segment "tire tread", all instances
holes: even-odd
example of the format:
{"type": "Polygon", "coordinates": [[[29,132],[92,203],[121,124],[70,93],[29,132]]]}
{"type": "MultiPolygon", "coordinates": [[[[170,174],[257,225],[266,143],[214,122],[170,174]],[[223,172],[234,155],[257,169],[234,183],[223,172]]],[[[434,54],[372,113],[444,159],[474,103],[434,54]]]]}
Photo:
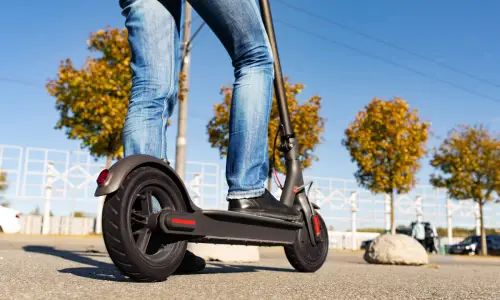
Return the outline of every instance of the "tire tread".
{"type": "MultiPolygon", "coordinates": [[[[125,242],[122,238],[121,226],[125,226],[120,222],[122,206],[123,205],[122,201],[125,197],[127,183],[141,172],[147,172],[154,169],[150,167],[144,166],[135,169],[127,175],[117,191],[107,196],[103,208],[102,227],[103,225],[103,238],[110,257],[117,268],[126,276],[136,281],[143,282],[157,282],[166,280],[169,274],[165,274],[163,277],[156,274],[153,276],[146,275],[134,261],[127,254],[127,250],[125,242]]],[[[154,177],[162,177],[157,175],[154,177]]]]}
{"type": "MultiPolygon", "coordinates": [[[[327,252],[325,258],[315,264],[311,264],[306,261],[302,259],[300,249],[297,248],[295,243],[299,243],[299,239],[296,239],[294,244],[290,245],[284,246],[284,251],[287,258],[289,262],[297,271],[307,273],[311,273],[315,272],[320,269],[326,260],[326,258],[328,251],[328,245],[325,251],[327,252]]],[[[329,243],[327,230],[324,221],[320,216],[322,231],[326,231],[326,240],[323,241],[323,243],[329,243]]],[[[305,242],[309,243],[309,239],[305,242]]],[[[320,247],[324,247],[321,244],[320,247]]]]}

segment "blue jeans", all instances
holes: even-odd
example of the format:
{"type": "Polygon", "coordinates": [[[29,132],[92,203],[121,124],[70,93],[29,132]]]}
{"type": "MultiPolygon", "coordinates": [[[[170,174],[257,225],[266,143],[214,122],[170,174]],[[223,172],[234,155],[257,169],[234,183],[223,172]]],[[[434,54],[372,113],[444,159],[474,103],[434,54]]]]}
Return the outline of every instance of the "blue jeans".
{"type": "MultiPolygon", "coordinates": [[[[272,103],[274,71],[272,54],[256,0],[189,0],[190,4],[214,32],[224,46],[231,58],[235,76],[230,114],[226,177],[229,186],[228,199],[235,199],[261,196],[264,192],[269,169],[268,148],[268,125],[272,103]]],[[[177,101],[178,84],[181,51],[180,46],[179,28],[182,5],[180,0],[120,0],[120,5],[124,16],[131,50],[131,67],[133,75],[129,107],[124,126],[124,155],[147,154],[166,159],[166,139],[167,121],[171,116],[177,101]]]]}

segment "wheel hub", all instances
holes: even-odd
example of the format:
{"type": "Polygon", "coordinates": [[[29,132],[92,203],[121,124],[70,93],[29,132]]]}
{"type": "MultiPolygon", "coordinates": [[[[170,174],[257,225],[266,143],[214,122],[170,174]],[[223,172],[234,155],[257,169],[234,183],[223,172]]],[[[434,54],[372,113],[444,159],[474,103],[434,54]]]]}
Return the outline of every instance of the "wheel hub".
{"type": "Polygon", "coordinates": [[[164,243],[168,240],[160,230],[158,221],[162,211],[170,209],[170,205],[165,203],[162,205],[158,203],[159,207],[155,207],[156,201],[160,201],[161,198],[165,199],[167,196],[161,190],[154,186],[149,186],[141,190],[137,193],[132,205],[130,215],[132,233],[137,249],[145,255],[151,257],[161,252],[165,251],[168,245],[164,243]]]}

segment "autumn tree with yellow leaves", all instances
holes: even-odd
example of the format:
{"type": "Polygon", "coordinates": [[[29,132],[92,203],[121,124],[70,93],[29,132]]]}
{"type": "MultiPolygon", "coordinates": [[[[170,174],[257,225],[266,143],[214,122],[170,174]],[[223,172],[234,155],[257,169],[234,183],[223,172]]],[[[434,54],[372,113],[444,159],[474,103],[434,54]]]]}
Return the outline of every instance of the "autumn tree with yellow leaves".
{"type": "Polygon", "coordinates": [[[122,154],[122,131],[128,106],[132,75],[130,68],[130,53],[126,30],[108,28],[105,30],[100,30],[92,34],[87,42],[89,52],[101,54],[96,57],[88,57],[81,69],[77,69],[69,58],[60,63],[57,78],[49,81],[46,86],[50,95],[56,97],[56,108],[60,114],[60,118],[56,125],[56,129],[65,129],[67,137],[71,139],[78,139],[82,141],[82,146],[88,149],[95,157],[107,157],[107,167],[114,158],[120,158],[122,154]]]}
{"type": "MultiPolygon", "coordinates": [[[[1,170],[0,168],[0,192],[1,192],[7,189],[8,187],[7,177],[7,173],[1,170]]],[[[0,205],[1,206],[7,207],[9,206],[9,202],[1,202],[0,205]]],[[[4,196],[0,193],[0,200],[2,200],[2,196],[4,196]]]]}
{"type": "Polygon", "coordinates": [[[400,98],[385,101],[375,97],[367,106],[356,115],[355,119],[345,131],[345,137],[342,142],[349,152],[353,162],[357,163],[358,169],[355,176],[360,185],[377,194],[382,193],[390,195],[391,205],[391,235],[396,233],[394,210],[394,202],[395,194],[403,194],[409,192],[416,184],[415,176],[421,166],[419,161],[426,153],[425,145],[428,139],[430,124],[420,120],[417,109],[411,109],[406,101],[400,98]]]}
{"type": "MultiPolygon", "coordinates": [[[[325,120],[319,114],[321,107],[321,96],[314,96],[305,101],[303,104],[299,104],[297,97],[304,88],[304,84],[299,83],[291,84],[285,77],[285,89],[288,107],[293,130],[298,138],[299,155],[299,159],[303,168],[310,167],[314,161],[319,159],[314,153],[315,147],[323,141],[321,135],[324,131],[325,120]]],[[[219,149],[219,153],[222,158],[227,155],[229,128],[229,122],[232,94],[232,88],[228,87],[224,87],[220,90],[223,97],[222,103],[214,105],[214,116],[209,122],[207,126],[208,139],[211,146],[219,149]]],[[[271,163],[274,157],[277,172],[285,174],[284,160],[281,156],[279,151],[273,152],[274,140],[280,125],[278,108],[275,94],[274,93],[268,132],[268,149],[270,166],[268,177],[268,189],[271,189],[271,180],[273,169],[271,163]]]]}
{"type": "MultiPolygon", "coordinates": [[[[131,55],[128,40],[128,33],[126,29],[118,29],[108,27],[104,30],[99,30],[91,34],[87,43],[89,52],[99,55],[92,57],[88,57],[81,69],[77,69],[69,58],[61,61],[57,78],[49,81],[46,86],[50,95],[56,98],[56,108],[60,114],[60,118],[56,125],[56,129],[65,129],[68,138],[81,140],[83,148],[88,148],[92,155],[99,157],[107,157],[107,168],[112,160],[123,156],[122,133],[128,106],[132,80],[132,73],[130,67],[131,55]]],[[[182,95],[188,90],[183,86],[182,75],[179,80],[180,88],[179,98],[182,102],[182,95]]]]}
{"type": "Polygon", "coordinates": [[[481,234],[481,254],[487,255],[486,233],[485,233],[483,209],[486,202],[494,200],[500,196],[500,135],[490,132],[483,125],[473,126],[461,125],[450,132],[448,136],[442,143],[438,149],[434,149],[434,153],[430,164],[440,173],[431,175],[431,184],[439,188],[446,188],[451,199],[460,200],[474,200],[479,206],[481,234]]]}
{"type": "Polygon", "coordinates": [[[3,171],[0,168],[0,191],[6,190],[8,186],[7,179],[7,173],[3,171]]]}

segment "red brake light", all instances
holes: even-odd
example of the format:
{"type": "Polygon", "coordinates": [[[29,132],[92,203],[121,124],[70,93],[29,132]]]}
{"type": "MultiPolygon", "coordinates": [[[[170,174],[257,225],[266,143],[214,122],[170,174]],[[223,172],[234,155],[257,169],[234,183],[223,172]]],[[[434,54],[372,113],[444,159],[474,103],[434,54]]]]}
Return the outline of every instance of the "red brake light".
{"type": "Polygon", "coordinates": [[[314,215],[313,218],[313,225],[316,236],[317,235],[318,237],[321,233],[321,229],[319,217],[316,215],[314,215]]]}
{"type": "Polygon", "coordinates": [[[101,171],[96,181],[98,185],[103,185],[106,180],[109,174],[109,170],[105,169],[102,171],[101,171]]]}

